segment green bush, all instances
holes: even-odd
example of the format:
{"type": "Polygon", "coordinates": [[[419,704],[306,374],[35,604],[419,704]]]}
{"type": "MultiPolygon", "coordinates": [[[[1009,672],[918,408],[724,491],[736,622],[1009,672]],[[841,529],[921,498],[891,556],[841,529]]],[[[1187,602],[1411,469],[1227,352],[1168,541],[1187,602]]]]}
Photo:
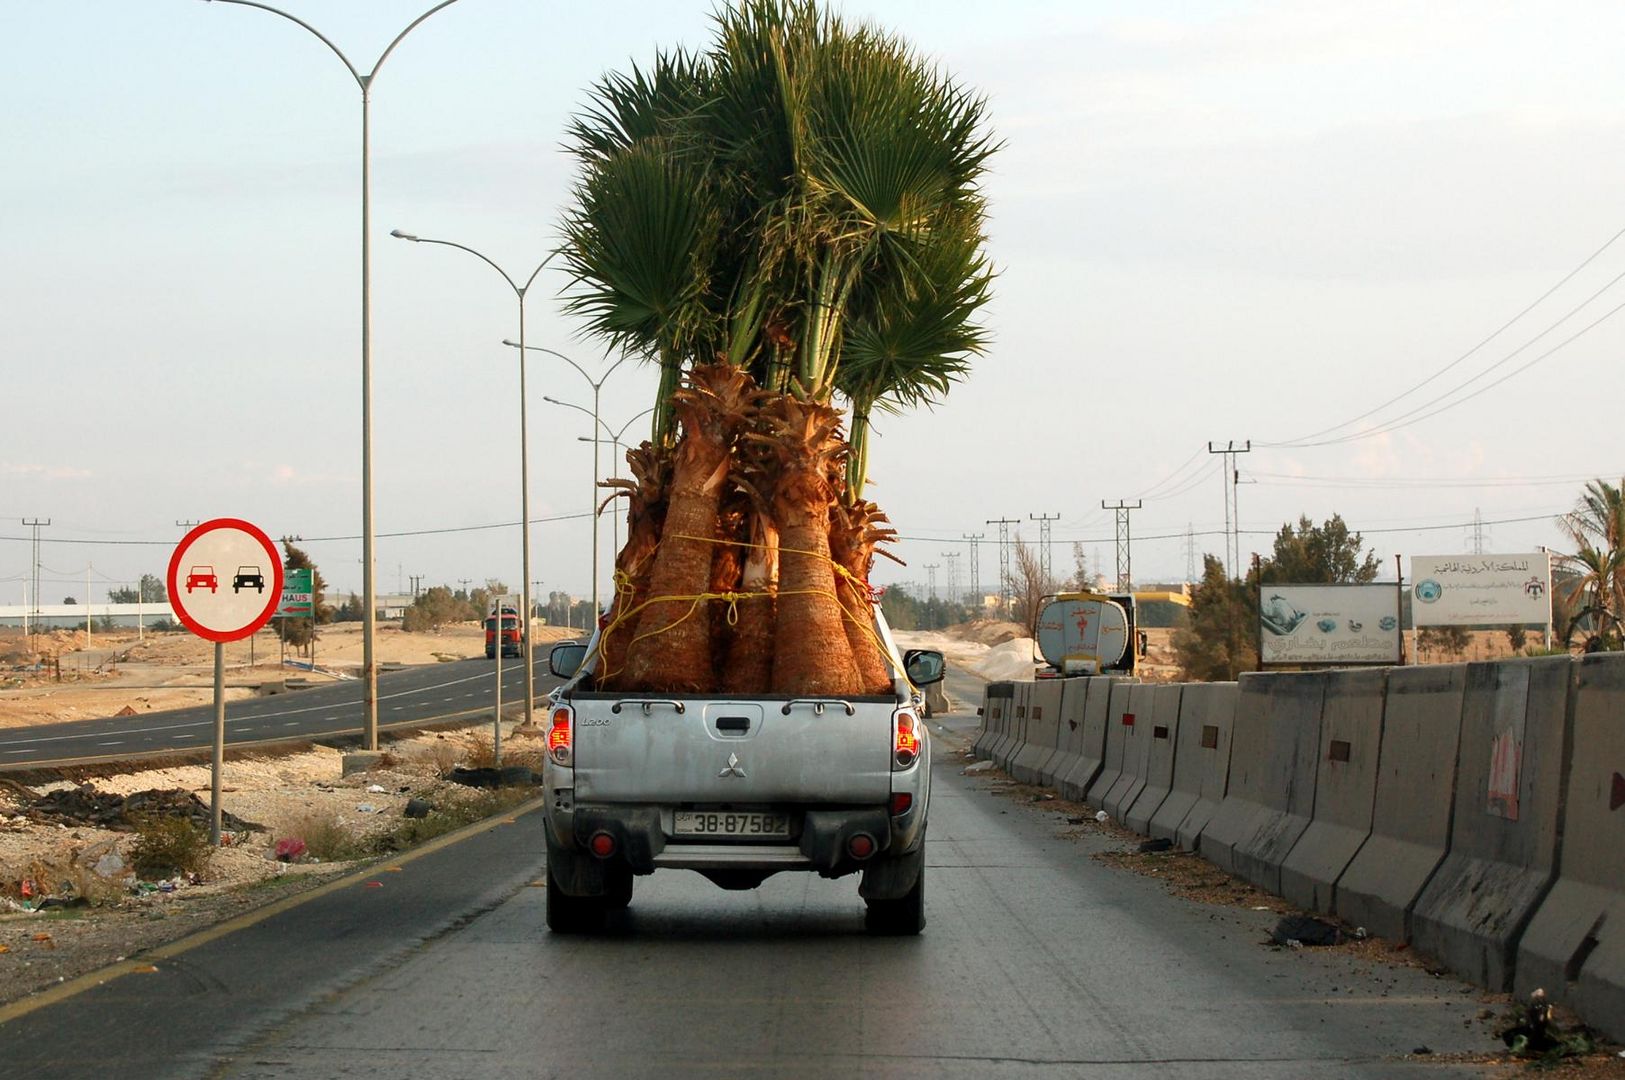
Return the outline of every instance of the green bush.
{"type": "Polygon", "coordinates": [[[187,818],[159,815],[144,815],[135,819],[135,840],[130,850],[131,865],[138,875],[147,879],[168,877],[178,873],[198,873],[205,869],[212,854],[207,833],[187,818]]]}

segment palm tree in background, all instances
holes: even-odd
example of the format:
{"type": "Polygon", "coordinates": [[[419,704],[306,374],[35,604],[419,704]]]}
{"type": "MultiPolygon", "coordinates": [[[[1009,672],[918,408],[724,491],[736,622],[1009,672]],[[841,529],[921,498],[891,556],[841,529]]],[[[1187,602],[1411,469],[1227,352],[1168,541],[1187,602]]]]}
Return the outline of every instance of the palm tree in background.
{"type": "Polygon", "coordinates": [[[1620,648],[1625,605],[1625,482],[1617,486],[1599,478],[1588,483],[1575,508],[1558,523],[1575,547],[1574,553],[1559,555],[1559,564],[1566,573],[1554,587],[1568,605],[1578,608],[1575,622],[1589,618],[1593,631],[1591,648],[1620,648]]]}

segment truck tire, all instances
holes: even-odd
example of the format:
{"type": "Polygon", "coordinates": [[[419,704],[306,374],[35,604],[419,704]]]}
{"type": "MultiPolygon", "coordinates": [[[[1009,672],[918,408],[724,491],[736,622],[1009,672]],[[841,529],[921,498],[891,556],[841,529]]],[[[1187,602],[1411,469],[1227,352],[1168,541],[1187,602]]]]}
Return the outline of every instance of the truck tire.
{"type": "Polygon", "coordinates": [[[605,881],[605,892],[602,899],[606,910],[618,910],[626,908],[630,903],[633,896],[633,874],[629,866],[619,865],[612,868],[606,868],[605,881]]]}
{"type": "Polygon", "coordinates": [[[920,934],[925,925],[924,898],[925,868],[922,864],[914,886],[902,897],[887,900],[871,899],[866,900],[865,926],[869,933],[882,936],[911,936],[920,934]]]}
{"type": "MultiPolygon", "coordinates": [[[[576,897],[567,895],[558,885],[550,862],[546,875],[546,920],[550,932],[565,934],[584,934],[596,932],[603,928],[606,911],[612,899],[608,897],[576,897]]],[[[630,901],[630,888],[628,887],[626,900],[630,901]]]]}

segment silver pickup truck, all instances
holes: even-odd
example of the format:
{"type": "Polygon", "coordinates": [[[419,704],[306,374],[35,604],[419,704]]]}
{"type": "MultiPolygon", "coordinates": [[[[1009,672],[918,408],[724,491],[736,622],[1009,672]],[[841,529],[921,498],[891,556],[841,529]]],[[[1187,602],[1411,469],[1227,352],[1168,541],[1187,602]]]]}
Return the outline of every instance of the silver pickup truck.
{"type": "Polygon", "coordinates": [[[837,698],[643,695],[595,690],[592,643],[562,643],[549,654],[550,670],[568,682],[553,693],[548,713],[548,756],[544,768],[547,844],[546,911],[553,932],[588,932],[601,928],[608,912],[630,904],[634,878],[661,869],[693,869],[724,889],[751,889],[780,871],[814,871],[830,879],[862,871],[859,893],[866,902],[866,928],[879,934],[917,934],[924,926],[924,846],[930,787],[930,748],[919,689],[944,677],[941,653],[915,649],[901,656],[878,609],[876,630],[884,643],[894,681],[890,694],[837,698]]]}

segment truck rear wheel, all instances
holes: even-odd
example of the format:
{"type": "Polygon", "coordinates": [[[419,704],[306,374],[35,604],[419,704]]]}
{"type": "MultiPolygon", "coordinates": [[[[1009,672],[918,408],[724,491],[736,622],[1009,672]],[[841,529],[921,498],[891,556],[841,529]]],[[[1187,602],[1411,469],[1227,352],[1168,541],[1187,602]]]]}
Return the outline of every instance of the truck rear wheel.
{"type": "Polygon", "coordinates": [[[911,936],[920,934],[925,924],[924,899],[925,867],[922,862],[915,884],[905,895],[895,899],[868,899],[865,920],[866,929],[872,934],[887,936],[911,936]]]}

